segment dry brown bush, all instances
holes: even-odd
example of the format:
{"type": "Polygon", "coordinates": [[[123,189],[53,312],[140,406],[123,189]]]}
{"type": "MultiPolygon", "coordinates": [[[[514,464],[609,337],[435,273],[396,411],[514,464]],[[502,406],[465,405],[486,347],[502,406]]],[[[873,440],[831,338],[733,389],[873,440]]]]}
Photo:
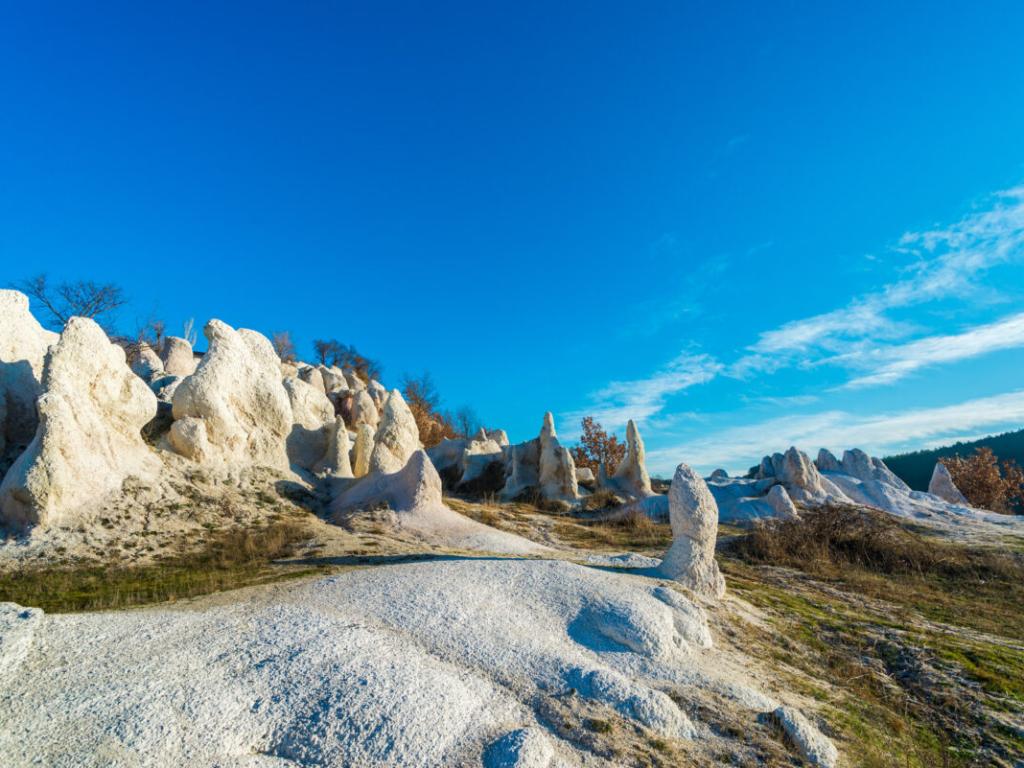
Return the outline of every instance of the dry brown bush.
{"type": "Polygon", "coordinates": [[[1024,471],[1011,460],[1003,461],[1001,465],[989,447],[979,447],[972,456],[965,458],[958,456],[940,459],[949,471],[956,486],[973,506],[1005,514],[1024,513],[1024,471]]]}
{"type": "Polygon", "coordinates": [[[738,538],[732,545],[732,552],[749,561],[796,568],[813,574],[834,575],[851,566],[857,566],[873,572],[892,574],[940,575],[949,577],[998,578],[1019,578],[1024,575],[1024,565],[1011,554],[941,543],[908,530],[886,513],[865,508],[845,507],[825,507],[818,510],[803,512],[799,519],[789,520],[770,519],[759,522],[749,535],[738,538]]]}

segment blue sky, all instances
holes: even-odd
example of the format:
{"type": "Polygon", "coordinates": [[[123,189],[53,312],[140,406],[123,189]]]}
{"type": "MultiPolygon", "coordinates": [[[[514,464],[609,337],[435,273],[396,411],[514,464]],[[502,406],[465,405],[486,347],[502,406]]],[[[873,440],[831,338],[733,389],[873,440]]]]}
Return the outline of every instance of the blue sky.
{"type": "Polygon", "coordinates": [[[126,329],[157,315],[175,329],[192,316],[270,332],[289,329],[304,353],[315,336],[336,336],[384,363],[386,384],[429,369],[449,407],[470,403],[487,422],[522,440],[537,433],[544,410],[552,410],[565,437],[588,412],[618,431],[630,415],[640,421],[654,471],[669,472],[678,461],[743,470],[769,449],[860,446],[881,453],[1024,426],[1024,6],[1018,3],[797,4],[663,3],[257,3],[94,4],[4,3],[0,40],[0,256],[6,283],[46,270],[55,279],[117,280],[133,299],[119,319],[126,329]]]}

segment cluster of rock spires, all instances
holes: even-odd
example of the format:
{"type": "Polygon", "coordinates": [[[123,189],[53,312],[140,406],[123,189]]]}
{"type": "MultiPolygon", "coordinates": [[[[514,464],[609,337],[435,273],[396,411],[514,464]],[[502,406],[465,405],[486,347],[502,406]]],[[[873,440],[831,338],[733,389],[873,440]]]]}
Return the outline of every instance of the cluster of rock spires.
{"type": "Polygon", "coordinates": [[[878,458],[870,456],[860,449],[846,450],[840,459],[826,449],[821,449],[813,462],[804,452],[792,447],[785,452],[765,456],[751,477],[733,478],[722,470],[716,470],[708,479],[709,486],[723,512],[723,519],[732,522],[767,517],[792,518],[798,515],[797,505],[811,508],[830,504],[867,506],[905,517],[926,517],[976,514],[957,488],[944,465],[937,462],[928,493],[914,491],[878,458]]]}
{"type": "Polygon", "coordinates": [[[357,478],[373,472],[384,473],[400,471],[420,446],[416,424],[400,393],[334,367],[282,364],[268,339],[258,333],[212,319],[203,330],[209,347],[198,361],[187,339],[169,337],[160,352],[141,344],[130,368],[123,350],[90,318],[72,318],[59,335],[43,329],[30,313],[27,298],[17,291],[0,291],[0,469],[6,470],[0,490],[0,522],[11,528],[65,523],[121,486],[127,476],[150,477],[162,470],[161,458],[171,453],[208,467],[229,468],[249,464],[287,470],[302,469],[320,477],[357,478]]]}

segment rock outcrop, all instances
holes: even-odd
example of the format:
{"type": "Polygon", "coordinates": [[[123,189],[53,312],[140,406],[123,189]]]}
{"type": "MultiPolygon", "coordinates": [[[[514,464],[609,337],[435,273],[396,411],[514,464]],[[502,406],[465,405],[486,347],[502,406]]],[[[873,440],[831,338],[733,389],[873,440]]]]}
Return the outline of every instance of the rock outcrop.
{"type": "Polygon", "coordinates": [[[361,478],[370,472],[370,461],[374,446],[375,431],[368,424],[360,424],[356,430],[356,436],[351,453],[351,464],[354,478],[361,478]]]}
{"type": "Polygon", "coordinates": [[[327,391],[325,387],[323,376],[319,368],[309,365],[300,365],[298,371],[298,378],[309,384],[320,392],[326,394],[327,391]]]}
{"type": "Polygon", "coordinates": [[[179,454],[200,462],[251,463],[287,470],[289,465],[285,442],[294,427],[290,402],[281,378],[279,360],[269,340],[256,332],[245,329],[236,330],[215,318],[205,325],[204,334],[208,341],[208,350],[193,374],[182,381],[174,392],[173,403],[174,422],[169,433],[170,444],[179,454]]]}
{"type": "Polygon", "coordinates": [[[815,464],[818,470],[822,472],[834,472],[841,471],[841,467],[839,462],[835,455],[825,448],[820,448],[815,464]]]}
{"type": "Polygon", "coordinates": [[[785,488],[781,485],[773,485],[764,498],[766,503],[773,509],[776,517],[782,519],[794,519],[799,517],[797,509],[785,488]]]}
{"type": "Polygon", "coordinates": [[[462,491],[481,494],[498,491],[503,487],[505,480],[504,466],[505,462],[503,446],[481,429],[479,434],[472,440],[467,441],[460,458],[461,474],[457,487],[462,491]]]}
{"type": "Polygon", "coordinates": [[[57,341],[58,334],[44,329],[30,313],[28,298],[22,293],[12,290],[0,290],[0,476],[17,454],[21,452],[34,437],[38,423],[36,402],[40,394],[45,356],[49,347],[57,341]]]}
{"type": "Polygon", "coordinates": [[[715,501],[703,479],[685,463],[677,467],[669,492],[669,513],[674,542],[664,557],[659,569],[663,575],[679,582],[696,593],[707,597],[718,598],[724,594],[725,584],[714,557],[718,520],[718,509],[715,501]]]}
{"type": "Polygon", "coordinates": [[[355,393],[352,406],[351,419],[351,424],[354,426],[364,423],[376,429],[380,421],[380,416],[376,405],[373,398],[367,389],[363,389],[355,393]]]}
{"type": "Polygon", "coordinates": [[[536,438],[528,441],[509,446],[507,450],[506,467],[506,481],[500,493],[500,498],[504,501],[514,501],[538,490],[539,480],[540,440],[536,438]]]}
{"type": "Polygon", "coordinates": [[[145,342],[140,342],[135,351],[134,359],[131,365],[133,372],[145,381],[149,383],[166,375],[162,361],[150,345],[145,342]]]}
{"type": "Polygon", "coordinates": [[[425,452],[417,448],[411,454],[407,464],[392,472],[382,472],[363,479],[337,497],[331,505],[332,512],[336,515],[343,515],[354,510],[368,509],[383,505],[396,512],[430,511],[443,506],[441,480],[425,452]]]}
{"type": "Polygon", "coordinates": [[[579,497],[574,461],[567,448],[561,446],[556,434],[552,415],[549,411],[545,415],[540,437],[539,478],[540,492],[545,499],[574,503],[579,497]]]}
{"type": "Polygon", "coordinates": [[[369,472],[393,473],[402,469],[407,463],[410,456],[421,447],[417,425],[413,416],[400,392],[396,389],[391,391],[385,404],[382,417],[375,433],[373,450],[370,456],[369,472]]]}
{"type": "Polygon", "coordinates": [[[312,469],[317,475],[339,478],[353,478],[354,474],[351,464],[349,438],[348,431],[341,417],[335,417],[334,421],[325,427],[326,433],[326,449],[323,457],[312,469]]]}
{"type": "Polygon", "coordinates": [[[625,454],[614,474],[608,481],[611,489],[637,499],[643,498],[653,495],[650,479],[645,465],[645,449],[643,441],[633,420],[629,420],[627,425],[625,454]]]}
{"type": "Polygon", "coordinates": [[[846,496],[830,481],[822,476],[818,469],[806,454],[791,446],[784,454],[777,453],[763,458],[758,475],[758,479],[773,479],[783,484],[794,502],[817,505],[830,501],[849,502],[846,496]]]}
{"type": "Polygon", "coordinates": [[[941,462],[936,462],[928,488],[929,493],[949,503],[959,505],[968,505],[968,501],[957,487],[947,467],[941,462]]]}
{"type": "Polygon", "coordinates": [[[292,463],[304,469],[311,470],[324,461],[334,429],[335,417],[333,406],[325,394],[300,378],[290,378],[284,380],[283,384],[288,395],[292,412],[293,424],[286,442],[287,454],[292,463]]]}
{"type": "Polygon", "coordinates": [[[11,467],[0,486],[0,509],[6,524],[20,526],[68,523],[80,511],[119,488],[128,475],[143,475],[155,471],[159,461],[141,437],[141,430],[157,413],[157,399],[150,390],[127,366],[123,349],[110,342],[103,330],[91,319],[73,317],[47,355],[38,405],[39,423],[32,441],[11,467]]]}
{"type": "Polygon", "coordinates": [[[165,338],[162,353],[163,369],[167,374],[184,378],[191,375],[196,371],[198,364],[195,358],[192,346],[187,339],[173,336],[165,338]]]}

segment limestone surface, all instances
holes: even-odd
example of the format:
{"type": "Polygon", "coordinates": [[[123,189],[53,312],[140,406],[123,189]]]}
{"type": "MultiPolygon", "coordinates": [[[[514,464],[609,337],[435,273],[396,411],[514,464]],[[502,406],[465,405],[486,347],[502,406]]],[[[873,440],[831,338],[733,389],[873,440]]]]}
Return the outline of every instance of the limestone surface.
{"type": "Polygon", "coordinates": [[[36,401],[41,393],[41,382],[47,349],[58,340],[58,334],[44,329],[30,313],[28,296],[14,290],[0,290],[0,473],[34,437],[38,423],[36,401]]]}
{"type": "Polygon", "coordinates": [[[196,371],[198,365],[193,352],[192,345],[184,338],[170,336],[165,339],[162,354],[163,369],[169,375],[178,376],[183,378],[189,376],[196,371]]]}
{"type": "Polygon", "coordinates": [[[716,502],[704,481],[691,467],[681,463],[677,468],[669,492],[669,511],[673,542],[659,569],[662,574],[681,583],[698,594],[708,597],[719,598],[725,593],[725,583],[714,558],[718,521],[718,510],[716,502]]]}
{"type": "Polygon", "coordinates": [[[396,389],[391,391],[385,404],[380,422],[375,433],[373,450],[370,456],[369,472],[393,473],[402,469],[412,454],[421,448],[418,429],[414,418],[400,392],[396,389]]]}
{"type": "Polygon", "coordinates": [[[633,420],[629,420],[627,425],[625,454],[614,474],[609,480],[609,484],[616,490],[636,498],[642,498],[653,495],[650,479],[646,468],[645,447],[639,432],[633,420]]]}
{"type": "Polygon", "coordinates": [[[545,414],[539,440],[540,447],[539,468],[539,485],[542,496],[547,499],[574,502],[579,498],[578,485],[575,473],[575,464],[569,451],[558,440],[551,411],[545,414]]]}
{"type": "Polygon", "coordinates": [[[368,424],[360,424],[356,430],[356,436],[351,453],[351,464],[354,477],[361,478],[370,472],[370,461],[374,446],[375,431],[368,424]]]}
{"type": "Polygon", "coordinates": [[[283,383],[289,398],[293,420],[293,425],[286,442],[288,456],[291,462],[305,469],[311,470],[325,459],[328,448],[329,438],[334,431],[335,414],[333,406],[325,394],[300,378],[288,378],[283,383]]]}
{"type": "Polygon", "coordinates": [[[506,455],[506,482],[500,493],[501,500],[512,501],[537,490],[539,485],[539,475],[540,441],[538,437],[528,441],[509,446],[506,455]]]}
{"type": "Polygon", "coordinates": [[[288,394],[281,380],[279,360],[269,340],[256,332],[245,329],[236,330],[215,318],[205,325],[204,334],[208,342],[208,350],[194,373],[179,384],[173,396],[174,423],[170,433],[171,444],[178,453],[200,461],[215,460],[227,463],[250,463],[288,470],[286,441],[292,430],[293,418],[288,394]]]}
{"type": "Polygon", "coordinates": [[[774,485],[769,490],[765,497],[766,504],[767,502],[775,512],[775,516],[781,519],[794,519],[799,517],[798,510],[783,485],[774,485]]]}
{"type": "Polygon", "coordinates": [[[353,400],[351,422],[354,425],[365,423],[375,429],[379,425],[380,417],[378,410],[373,398],[368,390],[364,389],[356,392],[353,400]]]}
{"type": "Polygon", "coordinates": [[[928,493],[952,504],[967,505],[967,500],[957,487],[947,467],[941,462],[936,462],[929,484],[928,493]]]}
{"type": "Polygon", "coordinates": [[[13,464],[0,486],[0,509],[6,524],[23,526],[66,523],[105,495],[117,490],[128,475],[143,475],[154,471],[159,461],[141,437],[141,428],[157,414],[157,398],[127,365],[123,349],[112,343],[92,319],[73,317],[47,355],[38,407],[40,421],[31,443],[13,464]]]}

